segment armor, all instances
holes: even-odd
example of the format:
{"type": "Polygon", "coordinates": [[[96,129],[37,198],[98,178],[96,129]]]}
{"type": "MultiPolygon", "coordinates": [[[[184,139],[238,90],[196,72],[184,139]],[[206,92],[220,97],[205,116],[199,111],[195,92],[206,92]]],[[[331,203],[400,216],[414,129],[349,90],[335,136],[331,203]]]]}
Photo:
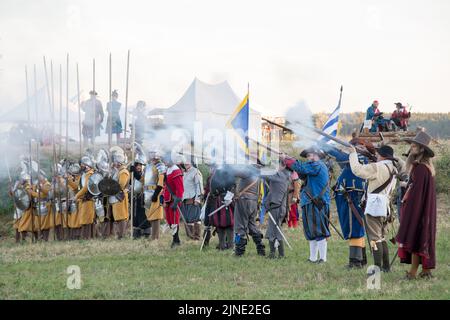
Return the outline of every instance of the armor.
{"type": "Polygon", "coordinates": [[[103,203],[101,199],[97,198],[96,198],[94,203],[95,207],[95,212],[98,218],[99,217],[100,219],[104,218],[105,214],[103,203]]]}
{"type": "MultiPolygon", "coordinates": [[[[93,196],[97,196],[101,194],[101,192],[99,188],[99,184],[103,177],[100,173],[96,172],[89,178],[88,185],[88,190],[93,196]]],[[[84,175],[83,173],[82,180],[82,187],[85,187],[83,186],[84,182],[84,175]]]]}
{"type": "Polygon", "coordinates": [[[107,175],[105,174],[109,173],[109,157],[107,151],[103,149],[100,149],[97,154],[96,159],[96,166],[100,173],[102,173],[103,175],[107,175]]]}
{"type": "MultiPolygon", "coordinates": [[[[108,201],[111,205],[112,204],[119,202],[119,200],[116,196],[117,192],[113,194],[115,195],[111,195],[108,197],[108,201]]],[[[118,183],[119,179],[119,171],[117,170],[115,170],[112,177],[112,180],[118,183]]],[[[119,186],[119,191],[120,189],[120,184],[119,186]]]]}
{"type": "Polygon", "coordinates": [[[16,206],[14,214],[14,218],[15,220],[19,219],[23,216],[24,212],[24,210],[22,210],[17,207],[16,206]]]}
{"type": "Polygon", "coordinates": [[[147,161],[147,156],[146,158],[145,152],[142,146],[136,142],[134,143],[135,153],[135,158],[134,162],[140,164],[145,165],[147,161]]]}
{"type": "Polygon", "coordinates": [[[20,186],[13,191],[13,196],[14,202],[17,208],[21,210],[26,210],[30,207],[31,201],[31,199],[27,191],[20,186]]]}
{"type": "Polygon", "coordinates": [[[165,173],[167,169],[165,165],[161,161],[156,164],[151,163],[146,166],[145,170],[144,183],[144,207],[150,210],[151,203],[152,203],[151,199],[153,195],[157,185],[158,181],[158,176],[165,173]]]}
{"type": "Polygon", "coordinates": [[[94,168],[94,163],[92,159],[88,156],[83,156],[80,161],[80,163],[85,165],[91,168],[94,168]]]}

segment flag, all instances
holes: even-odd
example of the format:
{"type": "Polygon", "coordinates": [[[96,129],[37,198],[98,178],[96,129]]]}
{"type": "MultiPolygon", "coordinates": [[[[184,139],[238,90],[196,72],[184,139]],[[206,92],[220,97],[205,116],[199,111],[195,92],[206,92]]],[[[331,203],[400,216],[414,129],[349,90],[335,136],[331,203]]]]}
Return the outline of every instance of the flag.
{"type": "Polygon", "coordinates": [[[226,124],[227,128],[233,129],[239,145],[246,155],[249,155],[248,139],[249,121],[249,94],[247,94],[237,107],[226,124]]]}
{"type": "MultiPolygon", "coordinates": [[[[339,124],[339,116],[341,104],[342,94],[343,88],[341,85],[340,92],[340,96],[338,104],[327,120],[322,128],[322,131],[334,137],[336,137],[337,134],[340,127],[339,124]]],[[[325,137],[321,137],[320,141],[325,143],[329,143],[333,141],[325,137]]]]}

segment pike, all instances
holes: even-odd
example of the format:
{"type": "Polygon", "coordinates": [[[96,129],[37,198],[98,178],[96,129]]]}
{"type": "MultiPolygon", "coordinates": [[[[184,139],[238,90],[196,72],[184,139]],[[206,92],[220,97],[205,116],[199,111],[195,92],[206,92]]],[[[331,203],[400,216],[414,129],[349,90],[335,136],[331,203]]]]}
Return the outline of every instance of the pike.
{"type": "MultiPolygon", "coordinates": [[[[62,92],[62,66],[60,63],[59,73],[60,87],[59,98],[60,102],[59,113],[59,155],[58,160],[61,160],[62,154],[62,115],[63,111],[62,92]]],[[[58,186],[58,199],[59,211],[61,219],[61,229],[63,226],[63,217],[62,202],[61,189],[61,185],[58,178],[57,184],[58,186]]],[[[56,212],[54,214],[56,217],[56,212]]],[[[55,230],[56,228],[56,223],[55,225],[55,230]]]]}
{"type": "Polygon", "coordinates": [[[81,159],[82,153],[82,140],[81,117],[81,111],[80,94],[79,77],[78,62],[76,65],[77,83],[77,93],[78,111],[78,117],[79,135],[79,144],[80,142],[79,149],[79,156],[81,159]]]}
{"type": "MultiPolygon", "coordinates": [[[[51,104],[51,110],[52,132],[52,150],[53,156],[52,158],[53,162],[52,171],[51,169],[52,175],[52,187],[54,191],[55,189],[55,183],[56,179],[55,178],[57,173],[56,156],[55,135],[55,119],[54,115],[55,111],[54,96],[54,86],[53,67],[53,63],[51,59],[50,63],[51,79],[51,93],[52,97],[51,104]]],[[[53,224],[55,227],[56,223],[56,217],[54,211],[53,213],[53,224]]],[[[56,235],[54,231],[53,233],[53,238],[55,242],[56,239],[56,235]]],[[[54,199],[50,199],[52,200],[50,201],[54,203],[54,199]]]]}
{"type": "MultiPolygon", "coordinates": [[[[69,54],[67,54],[66,63],[66,128],[65,151],[65,156],[66,160],[65,163],[66,169],[65,167],[66,175],[65,179],[66,185],[66,217],[65,215],[66,221],[66,226],[68,229],[68,219],[69,197],[69,191],[67,171],[68,167],[68,162],[69,154],[68,149],[69,135],[68,131],[69,119],[69,54]]],[[[63,217],[61,214],[61,221],[63,233],[63,238],[65,237],[64,232],[63,217]]]]}
{"type": "MultiPolygon", "coordinates": [[[[40,172],[40,140],[41,136],[39,135],[37,144],[36,145],[36,159],[38,167],[38,172],[40,172]]],[[[36,69],[36,65],[34,65],[34,85],[35,97],[37,97],[37,88],[36,69]]],[[[38,108],[37,99],[35,99],[36,119],[36,128],[39,128],[39,124],[38,113],[39,115],[38,108]]],[[[40,188],[38,188],[38,210],[39,218],[41,213],[40,200],[40,188]]],[[[39,230],[41,228],[40,219],[38,219],[39,230]]],[[[30,178],[32,175],[32,168],[30,171],[30,178]]],[[[33,210],[32,211],[32,217],[34,217],[34,215],[33,210]]],[[[33,227],[32,230],[34,231],[33,227]]],[[[44,62],[45,64],[45,59],[44,62]]],[[[31,162],[30,165],[31,167],[31,162]]],[[[33,218],[32,221],[34,220],[33,218]]]]}
{"type": "MultiPolygon", "coordinates": [[[[125,114],[124,139],[124,144],[126,140],[127,124],[128,105],[128,97],[129,79],[129,68],[130,54],[130,50],[128,50],[127,61],[126,81],[126,87],[125,106],[125,114]]],[[[134,131],[134,126],[133,129],[134,131]]]]}
{"type": "Polygon", "coordinates": [[[109,149],[111,148],[112,134],[112,56],[110,52],[109,59],[109,109],[108,120],[109,124],[108,133],[108,145],[109,149]]]}
{"type": "MultiPolygon", "coordinates": [[[[134,187],[135,183],[134,178],[134,172],[135,171],[131,172],[131,199],[130,203],[131,221],[131,237],[133,237],[133,219],[135,214],[134,199],[134,187]]],[[[134,164],[135,156],[135,150],[134,152],[135,146],[135,119],[133,116],[133,124],[132,129],[133,127],[132,134],[132,150],[131,148],[132,154],[132,161],[134,164]]]]}
{"type": "MultiPolygon", "coordinates": [[[[30,111],[29,96],[28,79],[28,75],[27,66],[25,66],[25,74],[26,86],[27,106],[27,114],[29,130],[31,129],[31,120],[30,111]]],[[[30,136],[29,141],[29,153],[30,173],[30,177],[31,187],[33,186],[32,181],[32,141],[31,143],[32,138],[30,136]]],[[[34,217],[33,210],[31,210],[31,218],[32,232],[33,234],[31,238],[33,243],[34,229],[34,217]]],[[[6,157],[6,153],[5,155],[5,159],[8,169],[9,178],[12,183],[9,168],[6,157]]],[[[35,98],[36,100],[36,95],[35,98]]]]}
{"type": "MultiPolygon", "coordinates": [[[[93,152],[95,155],[95,146],[96,128],[97,116],[96,113],[96,103],[94,103],[94,108],[93,127],[92,139],[93,147],[93,152]]],[[[95,93],[95,59],[93,59],[93,90],[95,93]]]]}

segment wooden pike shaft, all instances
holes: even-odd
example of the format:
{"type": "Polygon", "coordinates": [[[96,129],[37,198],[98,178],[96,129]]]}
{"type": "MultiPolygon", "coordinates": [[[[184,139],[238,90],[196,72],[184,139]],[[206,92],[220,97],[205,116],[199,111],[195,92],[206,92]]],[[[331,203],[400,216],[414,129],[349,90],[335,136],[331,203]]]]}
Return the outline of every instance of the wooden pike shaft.
{"type": "Polygon", "coordinates": [[[78,112],[78,116],[79,136],[79,156],[81,159],[82,151],[82,137],[81,118],[81,111],[80,94],[79,77],[78,62],[76,65],[77,86],[77,92],[78,112]]]}
{"type": "MultiPolygon", "coordinates": [[[[29,96],[28,79],[28,75],[27,66],[25,66],[25,74],[26,88],[27,108],[27,118],[28,122],[29,130],[31,129],[31,122],[30,109],[29,96]]],[[[30,178],[31,186],[33,185],[32,180],[32,146],[31,137],[30,135],[29,142],[29,154],[30,174],[30,178]]],[[[33,209],[32,211],[32,220],[31,218],[32,230],[34,234],[34,222],[33,209]]],[[[9,173],[9,165],[8,167],[8,175],[9,173]]],[[[6,157],[6,153],[5,155],[5,159],[7,162],[6,157]]],[[[33,241],[33,234],[32,236],[32,243],[33,241]]],[[[36,95],[35,98],[36,100],[36,95]]]]}
{"type": "Polygon", "coordinates": [[[109,149],[111,148],[112,140],[112,92],[112,56],[110,52],[109,59],[109,107],[108,118],[109,122],[108,135],[108,145],[109,149]]]}
{"type": "MultiPolygon", "coordinates": [[[[124,136],[124,144],[126,140],[127,124],[128,105],[128,97],[129,79],[129,68],[130,54],[130,50],[128,50],[127,61],[126,81],[126,87],[125,106],[125,117],[124,136]]],[[[134,131],[134,126],[133,129],[134,131]]]]}

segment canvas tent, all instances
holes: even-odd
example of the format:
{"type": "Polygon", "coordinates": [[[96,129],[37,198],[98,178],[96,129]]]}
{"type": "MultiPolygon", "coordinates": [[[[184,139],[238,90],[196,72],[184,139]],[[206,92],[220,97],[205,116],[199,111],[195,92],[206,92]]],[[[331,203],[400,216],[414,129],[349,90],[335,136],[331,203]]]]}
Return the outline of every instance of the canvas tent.
{"type": "MultiPolygon", "coordinates": [[[[195,78],[182,97],[172,106],[163,111],[165,126],[173,126],[182,127],[193,132],[195,122],[202,123],[202,130],[212,129],[225,130],[227,122],[234,111],[243,98],[238,97],[231,88],[227,81],[216,84],[208,84],[195,78]]],[[[252,100],[250,95],[249,134],[250,137],[256,139],[261,134],[261,113],[252,108],[252,100]]]]}

